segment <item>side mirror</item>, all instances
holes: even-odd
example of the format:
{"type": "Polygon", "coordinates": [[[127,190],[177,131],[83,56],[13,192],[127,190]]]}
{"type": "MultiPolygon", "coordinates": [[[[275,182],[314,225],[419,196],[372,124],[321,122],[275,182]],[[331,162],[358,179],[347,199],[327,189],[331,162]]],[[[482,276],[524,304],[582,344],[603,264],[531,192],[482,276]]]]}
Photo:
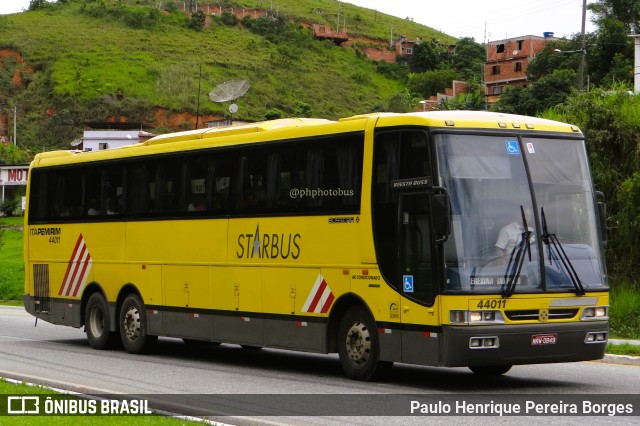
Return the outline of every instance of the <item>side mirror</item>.
{"type": "Polygon", "coordinates": [[[604,193],[600,191],[596,191],[597,206],[599,222],[603,244],[606,244],[608,240],[607,221],[607,213],[606,204],[604,201],[604,193]]]}
{"type": "Polygon", "coordinates": [[[432,220],[433,230],[437,243],[445,243],[451,232],[451,210],[450,199],[445,189],[441,188],[434,188],[434,193],[432,196],[432,220]]]}

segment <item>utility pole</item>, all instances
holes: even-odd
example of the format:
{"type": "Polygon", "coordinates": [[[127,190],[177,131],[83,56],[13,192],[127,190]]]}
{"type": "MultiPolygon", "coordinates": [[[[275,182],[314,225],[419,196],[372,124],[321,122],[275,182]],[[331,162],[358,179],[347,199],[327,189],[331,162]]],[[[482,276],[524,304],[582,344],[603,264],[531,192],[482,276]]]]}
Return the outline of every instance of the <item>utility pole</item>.
{"type": "Polygon", "coordinates": [[[582,13],[581,39],[579,72],[578,91],[581,92],[583,91],[584,81],[584,75],[586,55],[585,44],[586,18],[586,14],[587,0],[583,0],[582,13]]]}
{"type": "Polygon", "coordinates": [[[14,122],[13,141],[15,146],[17,146],[17,107],[15,104],[13,108],[14,116],[14,122]]]}
{"type": "Polygon", "coordinates": [[[394,45],[393,47],[393,29],[394,31],[393,25],[390,29],[390,49],[393,49],[394,45]]]}

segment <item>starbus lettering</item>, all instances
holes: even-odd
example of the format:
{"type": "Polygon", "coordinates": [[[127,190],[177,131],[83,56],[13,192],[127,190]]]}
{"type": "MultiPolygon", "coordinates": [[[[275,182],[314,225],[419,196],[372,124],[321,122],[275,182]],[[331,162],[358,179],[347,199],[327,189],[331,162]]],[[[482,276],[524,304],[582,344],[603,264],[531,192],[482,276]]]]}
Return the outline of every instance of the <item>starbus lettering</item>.
{"type": "Polygon", "coordinates": [[[287,259],[290,257],[297,260],[300,254],[300,247],[299,242],[301,238],[301,234],[267,233],[260,233],[258,224],[254,233],[238,234],[238,248],[236,255],[238,259],[277,259],[275,258],[287,259]]]}

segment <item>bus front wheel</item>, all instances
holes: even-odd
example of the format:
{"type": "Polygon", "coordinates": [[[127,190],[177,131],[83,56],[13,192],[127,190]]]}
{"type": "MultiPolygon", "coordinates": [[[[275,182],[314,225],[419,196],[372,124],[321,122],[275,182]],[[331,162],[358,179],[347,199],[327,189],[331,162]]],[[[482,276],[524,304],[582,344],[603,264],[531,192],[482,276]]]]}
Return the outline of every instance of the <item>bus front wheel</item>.
{"type": "Polygon", "coordinates": [[[136,294],[130,294],[125,298],[120,311],[120,337],[125,348],[129,353],[138,354],[146,352],[157,340],[157,336],[149,336],[147,332],[146,313],[142,302],[136,294]]]}
{"type": "Polygon", "coordinates": [[[366,381],[379,379],[390,370],[392,363],[387,361],[379,361],[380,354],[378,336],[374,321],[366,310],[361,306],[353,306],[344,314],[339,327],[338,343],[339,356],[343,369],[349,378],[366,381]]]}
{"type": "Polygon", "coordinates": [[[115,341],[117,341],[117,337],[115,333],[109,331],[109,312],[107,303],[103,296],[99,293],[93,293],[88,299],[85,312],[85,329],[89,343],[92,348],[101,350],[106,349],[114,345],[115,341]]]}

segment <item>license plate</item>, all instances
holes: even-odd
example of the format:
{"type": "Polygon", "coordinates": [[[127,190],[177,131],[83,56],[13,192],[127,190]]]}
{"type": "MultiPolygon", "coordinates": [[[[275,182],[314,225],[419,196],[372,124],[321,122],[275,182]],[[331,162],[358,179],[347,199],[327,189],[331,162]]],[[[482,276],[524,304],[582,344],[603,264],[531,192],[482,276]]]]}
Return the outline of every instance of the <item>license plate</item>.
{"type": "Polygon", "coordinates": [[[544,334],[532,335],[531,340],[531,345],[533,346],[544,345],[551,345],[556,344],[557,340],[557,335],[556,333],[553,333],[549,334],[544,334]]]}

